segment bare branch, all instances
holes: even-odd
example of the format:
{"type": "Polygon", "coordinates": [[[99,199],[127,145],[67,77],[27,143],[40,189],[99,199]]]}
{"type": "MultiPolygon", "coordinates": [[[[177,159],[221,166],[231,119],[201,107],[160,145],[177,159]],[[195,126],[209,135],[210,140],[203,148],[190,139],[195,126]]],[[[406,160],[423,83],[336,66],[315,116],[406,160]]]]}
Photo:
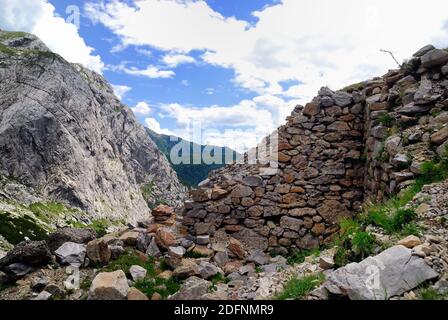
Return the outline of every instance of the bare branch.
{"type": "Polygon", "coordinates": [[[394,56],[392,52],[390,51],[385,50],[381,49],[380,50],[380,51],[385,53],[389,53],[393,59],[397,64],[400,69],[401,67],[401,65],[394,56]]]}

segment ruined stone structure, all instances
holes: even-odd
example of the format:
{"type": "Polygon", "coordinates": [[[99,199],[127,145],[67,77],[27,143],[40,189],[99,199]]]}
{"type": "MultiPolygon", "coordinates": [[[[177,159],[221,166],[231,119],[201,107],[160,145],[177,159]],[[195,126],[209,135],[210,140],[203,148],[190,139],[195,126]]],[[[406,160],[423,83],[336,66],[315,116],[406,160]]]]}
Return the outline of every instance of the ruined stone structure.
{"type": "Polygon", "coordinates": [[[394,70],[383,76],[337,92],[324,87],[314,99],[304,107],[297,106],[288,119],[286,124],[278,129],[277,160],[269,163],[278,169],[267,171],[264,164],[233,164],[211,174],[198,190],[192,191],[192,201],[186,202],[183,222],[194,236],[210,235],[215,242],[230,236],[243,242],[247,247],[284,253],[291,250],[313,248],[325,243],[338,231],[338,222],[342,217],[351,216],[358,213],[363,202],[368,198],[379,201],[411,184],[422,162],[433,158],[436,152],[442,153],[448,137],[446,122],[441,118],[442,125],[437,125],[437,113],[444,115],[443,110],[448,109],[447,72],[448,52],[429,46],[419,51],[399,70],[394,70]]]}

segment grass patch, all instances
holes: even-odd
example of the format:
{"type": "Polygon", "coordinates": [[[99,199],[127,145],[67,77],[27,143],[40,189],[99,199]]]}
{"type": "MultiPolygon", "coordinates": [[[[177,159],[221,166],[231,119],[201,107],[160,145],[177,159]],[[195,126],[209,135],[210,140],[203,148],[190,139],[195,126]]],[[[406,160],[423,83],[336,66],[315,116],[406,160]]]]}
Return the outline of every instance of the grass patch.
{"type": "Polygon", "coordinates": [[[0,35],[0,41],[3,41],[27,36],[27,33],[23,32],[5,32],[4,30],[3,34],[0,35]]]}
{"type": "Polygon", "coordinates": [[[147,278],[136,282],[134,286],[143,293],[150,299],[154,293],[159,293],[163,299],[175,293],[179,290],[181,286],[181,282],[176,278],[172,277],[166,280],[156,277],[154,278],[147,278]]]}
{"type": "Polygon", "coordinates": [[[341,91],[349,92],[350,93],[354,91],[358,91],[364,89],[366,85],[366,82],[364,81],[357,83],[344,87],[341,91]]]}
{"type": "Polygon", "coordinates": [[[428,285],[423,285],[425,286],[421,286],[417,293],[417,297],[421,300],[432,300],[430,301],[439,300],[444,300],[448,298],[448,295],[441,294],[436,290],[428,285]]]}
{"type": "Polygon", "coordinates": [[[321,253],[321,248],[314,248],[316,249],[304,250],[300,250],[293,252],[290,256],[286,256],[287,262],[289,265],[293,265],[302,263],[304,262],[306,257],[311,256],[317,256],[321,253]]]}
{"type": "Polygon", "coordinates": [[[22,241],[27,237],[32,240],[44,240],[48,238],[48,235],[46,230],[38,224],[36,220],[29,216],[25,216],[21,217],[16,216],[4,211],[0,211],[0,234],[10,243],[14,245],[18,244],[22,241]]]}
{"type": "Polygon", "coordinates": [[[115,260],[111,262],[101,270],[104,272],[111,272],[119,270],[122,270],[126,275],[130,276],[130,271],[129,271],[132,266],[137,265],[144,268],[148,271],[149,276],[156,276],[155,259],[149,256],[148,261],[144,262],[133,250],[128,250],[115,260]]]}
{"type": "Polygon", "coordinates": [[[387,113],[388,114],[384,114],[380,116],[379,115],[378,122],[381,124],[387,127],[390,127],[394,125],[395,121],[395,120],[391,115],[387,113]]]}
{"type": "Polygon", "coordinates": [[[290,299],[299,300],[307,295],[313,290],[323,283],[326,277],[321,273],[299,278],[295,277],[288,281],[283,290],[283,291],[275,296],[275,300],[285,300],[290,299]]]}

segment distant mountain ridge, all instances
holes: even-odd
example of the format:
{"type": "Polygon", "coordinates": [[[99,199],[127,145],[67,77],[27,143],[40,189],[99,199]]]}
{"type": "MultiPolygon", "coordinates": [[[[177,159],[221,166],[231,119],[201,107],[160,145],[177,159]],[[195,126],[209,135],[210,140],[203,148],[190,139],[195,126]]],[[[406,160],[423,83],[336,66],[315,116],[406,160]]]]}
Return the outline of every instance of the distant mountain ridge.
{"type": "Polygon", "coordinates": [[[234,160],[241,155],[233,149],[226,147],[220,147],[201,145],[176,137],[172,140],[170,135],[159,134],[148,128],[146,128],[147,133],[157,146],[161,152],[165,154],[181,181],[188,186],[195,187],[203,180],[207,179],[209,172],[224,167],[226,164],[226,158],[228,159],[231,155],[234,160]],[[180,143],[187,143],[190,147],[190,163],[173,164],[170,154],[173,147],[180,143]],[[218,164],[205,164],[201,156],[206,147],[218,148],[214,150],[220,150],[222,155],[221,160],[218,164]],[[193,164],[193,159],[197,157],[201,159],[201,164],[193,164]],[[200,155],[198,154],[197,150],[200,150],[200,155]]]}

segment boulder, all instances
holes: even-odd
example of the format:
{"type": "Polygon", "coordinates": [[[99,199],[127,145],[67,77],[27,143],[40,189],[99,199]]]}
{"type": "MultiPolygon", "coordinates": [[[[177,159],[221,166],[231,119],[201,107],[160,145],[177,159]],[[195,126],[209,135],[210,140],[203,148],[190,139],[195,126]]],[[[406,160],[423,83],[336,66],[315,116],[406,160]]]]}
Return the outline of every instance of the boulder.
{"type": "Polygon", "coordinates": [[[179,266],[173,271],[173,275],[180,278],[187,278],[198,274],[199,273],[198,266],[193,259],[183,259],[182,260],[179,266]]]}
{"type": "Polygon", "coordinates": [[[80,244],[71,242],[66,242],[59,248],[55,252],[56,257],[59,263],[63,264],[67,264],[79,267],[84,264],[85,259],[86,255],[86,247],[84,244],[80,244]]]}
{"type": "Polygon", "coordinates": [[[147,250],[149,245],[150,245],[152,238],[147,232],[140,232],[137,238],[136,242],[136,246],[137,250],[138,250],[145,253],[147,250]]]}
{"type": "Polygon", "coordinates": [[[134,287],[131,287],[128,292],[127,296],[127,300],[134,301],[145,301],[149,300],[148,297],[139,290],[134,287]]]}
{"type": "Polygon", "coordinates": [[[161,204],[152,210],[152,215],[156,217],[168,217],[174,214],[174,210],[172,207],[165,205],[161,204]]]}
{"type": "Polygon", "coordinates": [[[208,279],[218,274],[218,273],[222,273],[222,269],[221,271],[218,267],[211,263],[206,261],[201,261],[198,266],[198,273],[200,277],[204,279],[208,279]]]}
{"type": "Polygon", "coordinates": [[[105,241],[101,239],[97,239],[89,242],[86,247],[86,252],[87,256],[92,263],[100,265],[104,265],[108,263],[110,260],[112,256],[112,252],[108,245],[105,241]]]}
{"type": "Polygon", "coordinates": [[[129,289],[128,281],[127,281],[125,273],[121,270],[117,270],[119,271],[111,272],[99,273],[94,279],[90,287],[88,299],[91,300],[126,300],[129,289]]]}
{"type": "Polygon", "coordinates": [[[253,191],[251,187],[242,185],[237,185],[232,191],[230,195],[233,198],[239,198],[250,197],[253,193],[253,191]]]}
{"type": "Polygon", "coordinates": [[[333,94],[332,97],[335,102],[336,105],[342,107],[350,105],[353,102],[352,95],[346,92],[340,91],[333,94]]]}
{"type": "Polygon", "coordinates": [[[207,294],[208,290],[211,285],[209,281],[204,280],[197,277],[189,277],[184,283],[178,292],[168,298],[168,300],[199,300],[203,295],[207,294]]]}
{"type": "Polygon", "coordinates": [[[135,246],[140,233],[136,231],[128,231],[124,233],[119,237],[119,240],[123,241],[124,245],[127,246],[135,246]]]}
{"type": "Polygon", "coordinates": [[[257,250],[251,250],[247,259],[249,262],[253,262],[257,265],[259,266],[268,264],[270,261],[270,257],[265,253],[261,250],[255,249],[257,250]]]}
{"type": "Polygon", "coordinates": [[[417,237],[413,235],[411,235],[399,241],[398,244],[399,245],[405,246],[407,248],[411,249],[418,246],[422,244],[421,240],[417,237]]]}
{"type": "Polygon", "coordinates": [[[416,57],[421,57],[427,53],[435,49],[435,47],[433,45],[429,44],[418,50],[413,56],[416,57]]]}
{"type": "Polygon", "coordinates": [[[239,260],[244,259],[246,252],[241,242],[238,240],[234,238],[230,238],[229,241],[228,248],[239,260]]]}
{"type": "Polygon", "coordinates": [[[180,246],[172,246],[168,248],[168,255],[175,258],[181,258],[185,255],[186,251],[186,250],[184,247],[180,246]]]}
{"type": "Polygon", "coordinates": [[[367,258],[359,263],[352,263],[331,273],[324,285],[331,294],[347,296],[352,300],[385,300],[402,294],[415,288],[422,283],[431,279],[437,278],[438,274],[430,267],[426,263],[422,258],[412,255],[412,250],[400,245],[388,249],[376,256],[367,258]]]}
{"type": "Polygon", "coordinates": [[[155,238],[153,238],[150,244],[147,249],[146,254],[153,257],[158,258],[162,256],[162,254],[156,242],[155,238]]]}
{"type": "Polygon", "coordinates": [[[213,258],[216,264],[220,267],[224,267],[227,262],[229,262],[229,257],[227,253],[228,252],[217,252],[213,258]]]}
{"type": "Polygon", "coordinates": [[[156,241],[157,245],[165,249],[167,249],[175,243],[175,238],[174,234],[170,231],[169,230],[160,228],[160,229],[157,230],[156,235],[156,241]]]}
{"type": "Polygon", "coordinates": [[[8,252],[6,256],[0,259],[0,270],[2,270],[9,265],[16,263],[20,263],[35,267],[43,266],[52,262],[53,258],[48,246],[45,241],[24,241],[15,246],[12,250],[8,252]]]}
{"type": "Polygon", "coordinates": [[[444,50],[438,49],[434,49],[424,54],[421,58],[421,66],[424,68],[432,68],[444,65],[448,62],[448,53],[444,50]]]}
{"type": "Polygon", "coordinates": [[[96,233],[93,229],[87,228],[82,229],[67,227],[57,230],[49,235],[47,242],[50,249],[53,252],[65,243],[70,242],[74,243],[85,244],[95,239],[96,239],[96,233]]]}
{"type": "Polygon", "coordinates": [[[137,265],[134,265],[130,267],[129,272],[132,278],[132,280],[136,282],[142,280],[146,277],[147,273],[147,271],[146,269],[142,267],[137,265]]]}
{"type": "Polygon", "coordinates": [[[441,129],[437,132],[431,135],[431,142],[435,144],[436,145],[440,145],[446,141],[448,140],[448,126],[441,129]]]}

